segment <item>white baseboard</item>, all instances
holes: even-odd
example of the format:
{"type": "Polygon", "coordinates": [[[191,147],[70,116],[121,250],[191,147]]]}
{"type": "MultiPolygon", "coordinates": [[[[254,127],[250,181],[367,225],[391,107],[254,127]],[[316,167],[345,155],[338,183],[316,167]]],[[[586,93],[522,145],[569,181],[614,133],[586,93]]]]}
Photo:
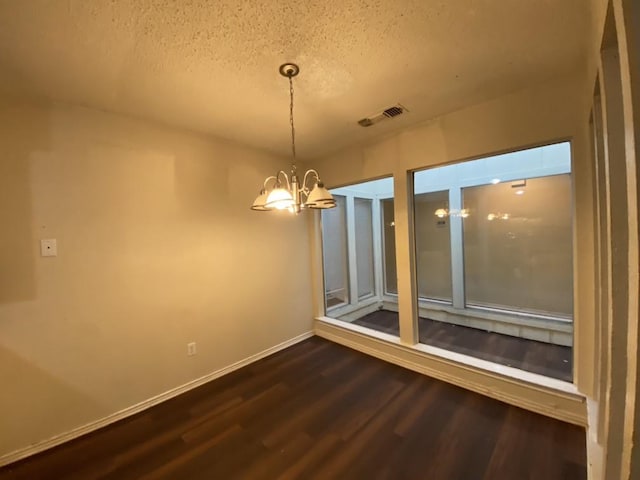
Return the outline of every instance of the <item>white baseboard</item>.
{"type": "Polygon", "coordinates": [[[54,447],[119,421],[200,386],[259,360],[295,344],[314,336],[314,331],[309,331],[237,362],[179,386],[107,416],[74,429],[21,449],[0,456],[0,467],[4,466],[54,447]]]}
{"type": "Polygon", "coordinates": [[[603,448],[588,432],[587,437],[587,480],[601,480],[603,478],[603,448]]]}
{"type": "MultiPolygon", "coordinates": [[[[378,335],[385,338],[377,338],[358,331],[349,325],[345,326],[324,319],[315,321],[315,331],[316,335],[389,362],[504,402],[531,411],[584,427],[588,426],[585,397],[577,392],[544,386],[508,376],[498,371],[494,372],[464,364],[439,356],[432,355],[411,347],[399,344],[398,340],[389,335],[378,335]]],[[[556,381],[558,386],[565,383],[556,381]]],[[[505,366],[498,370],[508,370],[505,366]]]]}
{"type": "Polygon", "coordinates": [[[598,417],[599,407],[598,402],[591,398],[587,398],[587,404],[589,424],[587,431],[586,443],[587,451],[587,480],[602,480],[603,476],[603,457],[604,451],[602,445],[598,442],[599,437],[598,426],[599,426],[598,417]]]}

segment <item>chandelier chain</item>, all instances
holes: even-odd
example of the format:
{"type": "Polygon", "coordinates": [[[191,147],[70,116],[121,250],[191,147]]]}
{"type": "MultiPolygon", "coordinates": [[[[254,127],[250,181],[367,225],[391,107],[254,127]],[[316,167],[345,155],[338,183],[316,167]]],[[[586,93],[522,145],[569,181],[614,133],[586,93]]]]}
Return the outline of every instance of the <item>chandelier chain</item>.
{"type": "Polygon", "coordinates": [[[289,75],[290,97],[290,120],[291,130],[292,152],[293,157],[292,164],[292,170],[295,175],[296,169],[296,159],[295,136],[295,132],[293,111],[294,105],[294,93],[292,77],[293,76],[289,75]]]}

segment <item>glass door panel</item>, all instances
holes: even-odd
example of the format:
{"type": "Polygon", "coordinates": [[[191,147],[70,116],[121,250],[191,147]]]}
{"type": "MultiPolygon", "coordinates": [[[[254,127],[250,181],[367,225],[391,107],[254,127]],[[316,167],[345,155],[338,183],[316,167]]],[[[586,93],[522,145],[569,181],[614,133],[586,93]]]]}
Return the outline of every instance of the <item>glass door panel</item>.
{"type": "Polygon", "coordinates": [[[416,247],[416,259],[418,294],[420,298],[443,301],[448,303],[452,303],[451,254],[451,245],[449,199],[448,190],[420,194],[415,196],[414,204],[416,247]]]}
{"type": "Polygon", "coordinates": [[[348,304],[350,300],[349,289],[349,270],[347,246],[346,200],[344,196],[333,195],[336,201],[336,208],[322,210],[322,227],[323,259],[325,290],[325,305],[327,312],[338,306],[348,304]]]}

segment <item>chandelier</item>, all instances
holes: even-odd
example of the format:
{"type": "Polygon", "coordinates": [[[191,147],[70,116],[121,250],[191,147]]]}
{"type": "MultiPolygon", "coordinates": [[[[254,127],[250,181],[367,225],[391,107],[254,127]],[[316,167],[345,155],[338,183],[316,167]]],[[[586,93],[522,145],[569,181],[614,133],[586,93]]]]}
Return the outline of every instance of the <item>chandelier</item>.
{"type": "Polygon", "coordinates": [[[279,67],[280,74],[289,79],[290,105],[289,111],[290,116],[292,158],[291,171],[290,175],[281,170],[274,176],[270,176],[266,178],[258,196],[251,207],[254,211],[288,210],[296,215],[304,208],[318,209],[326,209],[335,207],[336,203],[333,197],[321,181],[317,172],[312,169],[306,171],[301,183],[296,170],[295,130],[294,126],[293,107],[294,92],[292,78],[299,74],[299,67],[292,63],[285,63],[279,67]]]}

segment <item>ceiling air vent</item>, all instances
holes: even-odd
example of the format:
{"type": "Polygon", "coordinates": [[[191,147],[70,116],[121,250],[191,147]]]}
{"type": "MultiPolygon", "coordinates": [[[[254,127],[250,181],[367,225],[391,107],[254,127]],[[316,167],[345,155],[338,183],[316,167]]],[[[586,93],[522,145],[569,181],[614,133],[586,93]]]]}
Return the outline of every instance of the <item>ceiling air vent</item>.
{"type": "Polygon", "coordinates": [[[373,125],[383,120],[393,118],[398,116],[408,111],[405,107],[400,104],[396,105],[388,108],[381,112],[365,118],[359,120],[358,124],[364,127],[368,127],[373,125]]]}
{"type": "Polygon", "coordinates": [[[391,118],[397,116],[403,113],[403,107],[399,105],[385,109],[383,113],[386,117],[391,118]]]}

